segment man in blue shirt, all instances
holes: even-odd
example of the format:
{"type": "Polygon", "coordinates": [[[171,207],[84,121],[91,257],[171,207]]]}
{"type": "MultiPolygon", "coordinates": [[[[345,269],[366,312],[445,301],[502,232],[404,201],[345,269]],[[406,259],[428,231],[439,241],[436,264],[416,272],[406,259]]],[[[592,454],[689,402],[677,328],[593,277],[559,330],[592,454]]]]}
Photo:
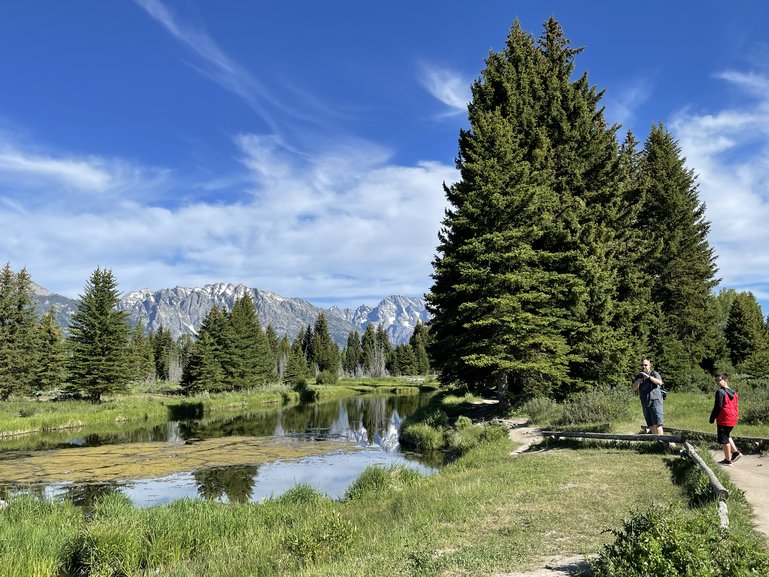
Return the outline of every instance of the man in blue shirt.
{"type": "Polygon", "coordinates": [[[655,434],[660,435],[664,434],[663,429],[663,397],[660,388],[663,383],[661,376],[657,371],[652,370],[652,366],[650,360],[646,358],[641,362],[641,372],[638,374],[633,382],[634,389],[638,390],[645,420],[651,434],[655,434]]]}

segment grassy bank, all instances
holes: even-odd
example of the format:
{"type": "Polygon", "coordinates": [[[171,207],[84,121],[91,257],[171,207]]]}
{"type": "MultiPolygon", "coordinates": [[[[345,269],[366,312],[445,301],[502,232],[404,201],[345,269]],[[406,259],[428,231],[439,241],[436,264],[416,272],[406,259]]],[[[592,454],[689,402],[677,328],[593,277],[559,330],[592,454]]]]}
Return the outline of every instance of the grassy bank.
{"type": "MultiPolygon", "coordinates": [[[[548,555],[597,553],[614,539],[605,529],[618,529],[631,512],[646,510],[652,502],[658,508],[675,511],[689,523],[718,523],[713,503],[693,506],[677,457],[651,451],[640,452],[632,448],[595,446],[511,456],[512,443],[504,438],[476,446],[436,475],[424,477],[399,469],[368,468],[342,501],[332,501],[301,485],[278,498],[259,504],[239,505],[187,500],[148,509],[137,509],[125,498],[115,494],[102,501],[88,520],[72,505],[16,497],[0,515],[0,576],[53,576],[79,569],[93,576],[142,575],[235,577],[276,574],[305,576],[484,575],[536,566],[548,555]]],[[[731,534],[735,540],[754,542],[745,504],[739,497],[730,501],[731,534]]]]}

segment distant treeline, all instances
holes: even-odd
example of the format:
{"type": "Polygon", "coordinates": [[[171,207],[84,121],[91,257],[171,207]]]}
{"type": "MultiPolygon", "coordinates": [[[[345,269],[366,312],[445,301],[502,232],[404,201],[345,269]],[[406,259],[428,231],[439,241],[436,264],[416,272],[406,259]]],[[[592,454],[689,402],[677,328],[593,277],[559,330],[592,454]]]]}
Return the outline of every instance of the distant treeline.
{"type": "Polygon", "coordinates": [[[133,326],[128,322],[127,313],[116,309],[119,298],[116,281],[110,269],[97,268],[91,275],[79,300],[66,338],[55,321],[56,310],[51,309],[38,320],[30,294],[32,280],[25,268],[16,274],[7,263],[0,274],[0,400],[13,395],[52,395],[58,398],[84,398],[98,403],[103,395],[125,390],[130,382],[161,380],[181,383],[182,391],[188,393],[241,390],[282,382],[292,385],[335,382],[341,376],[423,375],[430,371],[426,350],[428,334],[424,324],[418,323],[409,342],[393,348],[384,329],[369,324],[363,334],[350,332],[346,347],[341,349],[331,338],[325,316],[321,313],[314,324],[301,329],[292,342],[287,335],[278,336],[272,326],[261,327],[253,302],[248,294],[237,301],[230,313],[214,307],[206,317],[196,339],[186,334],[175,341],[170,331],[161,326],[156,332],[147,332],[141,320],[133,326]]]}

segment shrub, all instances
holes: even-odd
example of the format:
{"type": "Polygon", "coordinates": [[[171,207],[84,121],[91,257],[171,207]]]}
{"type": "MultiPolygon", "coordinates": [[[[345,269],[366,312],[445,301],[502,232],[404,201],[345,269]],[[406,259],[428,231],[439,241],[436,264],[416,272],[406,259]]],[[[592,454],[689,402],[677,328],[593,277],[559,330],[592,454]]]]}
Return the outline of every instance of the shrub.
{"type": "Polygon", "coordinates": [[[563,415],[563,408],[550,398],[542,396],[538,396],[527,401],[521,406],[520,410],[534,422],[540,424],[548,424],[557,421],[563,415]]]}
{"type": "Polygon", "coordinates": [[[284,539],[284,548],[287,553],[298,561],[300,565],[309,565],[330,559],[344,551],[357,532],[357,528],[348,520],[342,518],[337,510],[325,511],[318,517],[298,528],[284,539]]]}
{"type": "Polygon", "coordinates": [[[423,451],[437,450],[443,447],[444,441],[443,431],[436,429],[425,423],[411,423],[407,420],[401,428],[399,441],[403,447],[423,451]]]}
{"type": "Polygon", "coordinates": [[[299,483],[286,491],[275,500],[281,504],[299,504],[304,505],[314,503],[318,503],[328,499],[322,494],[307,483],[299,483]]]}
{"type": "Polygon", "coordinates": [[[624,521],[622,529],[608,531],[615,536],[614,542],[604,546],[599,558],[593,563],[593,577],[645,577],[652,575],[671,577],[713,577],[725,575],[732,577],[746,577],[754,575],[766,575],[769,570],[769,556],[758,541],[730,538],[728,534],[723,534],[713,520],[702,514],[693,519],[672,507],[653,507],[635,514],[629,519],[624,521]]]}
{"type": "Polygon", "coordinates": [[[631,417],[630,407],[631,395],[627,390],[615,388],[597,388],[591,391],[579,394],[564,404],[562,416],[553,423],[557,425],[579,424],[620,421],[626,420],[631,417]]]}
{"type": "Polygon", "coordinates": [[[743,415],[741,417],[741,421],[745,424],[756,425],[769,424],[769,402],[764,402],[760,404],[751,406],[743,411],[743,415]]]}
{"type": "Polygon", "coordinates": [[[316,385],[332,385],[338,383],[338,375],[336,371],[324,370],[319,373],[316,378],[316,385]]]}
{"type": "Polygon", "coordinates": [[[457,419],[453,427],[458,431],[466,429],[473,426],[472,419],[464,415],[460,415],[457,419]]]}
{"type": "Polygon", "coordinates": [[[366,468],[358,478],[347,490],[345,495],[345,499],[356,499],[368,494],[401,490],[406,486],[414,485],[421,477],[419,473],[411,469],[404,467],[393,467],[387,468],[375,465],[366,468]]]}

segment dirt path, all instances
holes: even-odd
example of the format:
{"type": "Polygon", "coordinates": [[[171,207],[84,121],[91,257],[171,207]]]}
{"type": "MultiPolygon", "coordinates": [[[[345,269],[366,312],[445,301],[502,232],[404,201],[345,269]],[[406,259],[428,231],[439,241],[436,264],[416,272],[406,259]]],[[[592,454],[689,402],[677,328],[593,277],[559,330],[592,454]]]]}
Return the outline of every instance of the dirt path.
{"type": "MultiPolygon", "coordinates": [[[[748,502],[752,507],[754,515],[754,520],[757,530],[763,534],[769,546],[769,457],[758,455],[744,455],[730,467],[726,467],[727,472],[733,484],[743,491],[748,502]]],[[[715,461],[720,461],[724,454],[720,451],[710,451],[715,461]]]]}
{"type": "MultiPolygon", "coordinates": [[[[755,455],[744,455],[727,470],[733,484],[743,491],[754,512],[754,520],[757,530],[764,535],[769,546],[769,456],[755,455]]],[[[586,564],[582,557],[563,556],[546,559],[543,567],[525,572],[497,573],[492,577],[572,577],[584,572],[586,564]]],[[[513,418],[501,420],[509,429],[509,438],[515,442],[522,444],[510,454],[514,456],[528,451],[534,445],[543,440],[540,429],[528,426],[526,419],[513,418]]],[[[723,458],[721,451],[712,451],[711,454],[717,462],[723,458]]]]}

